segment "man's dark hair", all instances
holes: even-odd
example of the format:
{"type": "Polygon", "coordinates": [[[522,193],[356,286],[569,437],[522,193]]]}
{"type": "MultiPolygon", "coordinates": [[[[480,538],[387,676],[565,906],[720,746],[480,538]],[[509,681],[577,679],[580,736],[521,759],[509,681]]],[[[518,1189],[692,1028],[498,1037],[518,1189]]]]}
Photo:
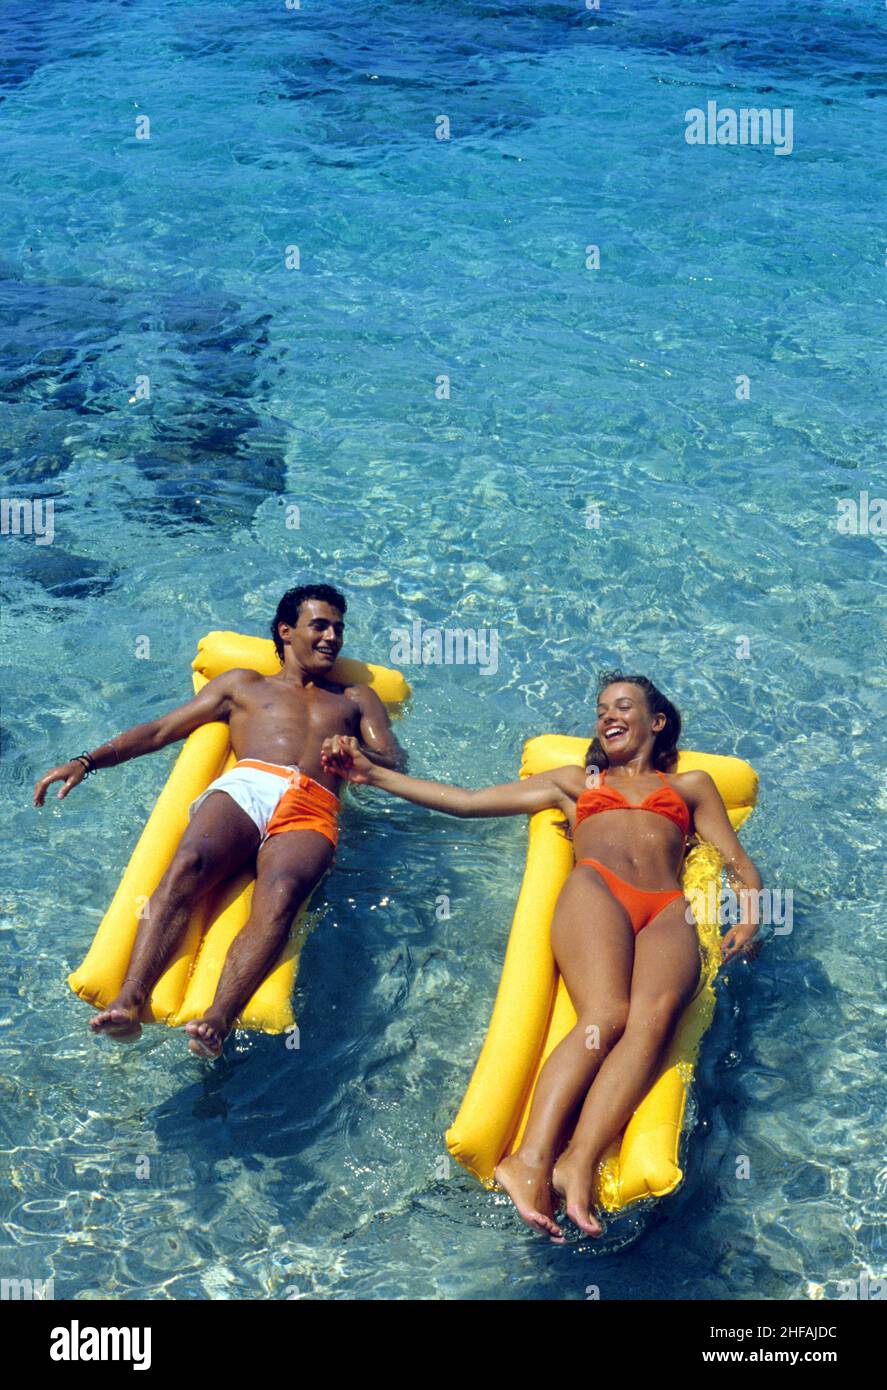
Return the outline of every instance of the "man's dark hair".
{"type": "Polygon", "coordinates": [[[271,625],[271,633],[279,660],[283,662],[283,644],[278,632],[278,624],[283,622],[292,626],[296,625],[302,603],[310,599],[322,601],[339,610],[344,617],[347,610],[347,604],[344,596],[331,586],[326,584],[308,584],[290,589],[281,598],[271,625]]]}

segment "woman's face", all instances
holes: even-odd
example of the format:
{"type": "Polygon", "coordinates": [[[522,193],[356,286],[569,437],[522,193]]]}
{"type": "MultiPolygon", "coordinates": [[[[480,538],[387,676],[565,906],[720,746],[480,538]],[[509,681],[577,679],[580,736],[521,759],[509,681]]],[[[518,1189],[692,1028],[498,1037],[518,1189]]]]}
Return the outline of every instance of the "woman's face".
{"type": "Polygon", "coordinates": [[[598,700],[596,729],[598,739],[610,761],[623,761],[653,742],[655,735],[665,725],[665,715],[651,715],[644,692],[640,687],[629,682],[619,682],[605,687],[598,700]]]}

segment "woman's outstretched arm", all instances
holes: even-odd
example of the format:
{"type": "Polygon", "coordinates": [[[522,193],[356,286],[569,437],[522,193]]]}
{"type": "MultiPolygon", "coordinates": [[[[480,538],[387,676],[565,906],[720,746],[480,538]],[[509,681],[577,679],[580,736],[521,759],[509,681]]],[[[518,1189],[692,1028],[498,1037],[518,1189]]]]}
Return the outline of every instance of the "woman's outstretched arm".
{"type": "Polygon", "coordinates": [[[519,781],[473,790],[445,783],[416,778],[372,763],[362,754],[356,738],[337,735],[325,740],[321,752],[322,763],[332,772],[352,782],[374,786],[413,803],[454,816],[468,818],[530,814],[548,808],[559,808],[568,814],[583,784],[583,773],[578,767],[566,767],[528,777],[519,781]]]}

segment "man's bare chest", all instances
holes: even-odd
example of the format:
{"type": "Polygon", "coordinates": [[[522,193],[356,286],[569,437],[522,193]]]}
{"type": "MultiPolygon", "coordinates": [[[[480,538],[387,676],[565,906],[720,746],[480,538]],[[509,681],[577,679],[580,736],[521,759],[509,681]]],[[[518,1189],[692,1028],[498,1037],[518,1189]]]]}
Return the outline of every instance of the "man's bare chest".
{"type": "Polygon", "coordinates": [[[276,687],[269,681],[264,688],[253,689],[248,700],[243,701],[241,713],[250,722],[271,722],[277,725],[328,733],[350,731],[358,726],[360,712],[355,701],[338,692],[312,687],[305,689],[289,689],[276,687]]]}

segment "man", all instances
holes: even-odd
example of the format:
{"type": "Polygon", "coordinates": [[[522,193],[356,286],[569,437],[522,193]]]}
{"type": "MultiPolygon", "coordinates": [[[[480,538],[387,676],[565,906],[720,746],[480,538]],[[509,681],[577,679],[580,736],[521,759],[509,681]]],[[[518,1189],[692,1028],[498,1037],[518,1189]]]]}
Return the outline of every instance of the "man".
{"type": "Polygon", "coordinates": [[[265,976],[286,941],[293,916],[333,860],[337,836],[339,777],[320,762],[322,741],[337,734],[359,737],[365,756],[386,767],[403,770],[407,761],[391,730],[383,703],[367,685],[341,686],[328,677],[343,644],[345,600],[333,587],[323,584],[292,588],[281,599],[270,628],[283,669],[270,678],[248,669],[232,669],[209,681],[194,699],[158,719],[127,730],[93,752],[52,769],[35,784],[34,806],[42,806],[49,785],[62,780],[61,800],[91,772],[154,751],[184,738],[206,722],[227,721],[237,765],[219,778],[191,805],[189,825],[139,924],[126,979],[113,1003],[90,1020],[90,1028],[119,1040],[131,1040],[140,1034],[139,1013],[185,932],[195,901],[256,856],[256,881],[249,919],[229,949],[212,1005],[201,1020],[186,1023],[190,1050],[202,1056],[217,1057],[238,1013],[265,976]]]}

